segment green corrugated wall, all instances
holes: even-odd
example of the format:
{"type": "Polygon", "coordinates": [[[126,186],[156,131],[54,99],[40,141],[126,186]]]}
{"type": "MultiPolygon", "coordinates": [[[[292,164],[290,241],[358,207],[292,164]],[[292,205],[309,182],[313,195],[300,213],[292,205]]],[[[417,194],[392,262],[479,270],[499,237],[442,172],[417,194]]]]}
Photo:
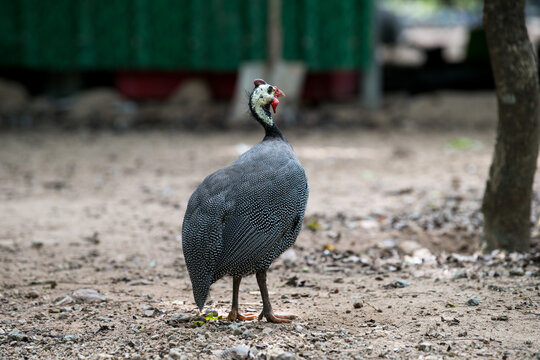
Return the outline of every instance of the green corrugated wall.
{"type": "MultiPolygon", "coordinates": [[[[242,60],[263,60],[266,53],[266,0],[9,0],[0,0],[0,66],[55,70],[179,69],[186,70],[234,70],[242,60]]],[[[282,18],[284,39],[283,55],[286,60],[302,60],[313,70],[365,68],[369,61],[372,0],[283,0],[282,18]]]]}

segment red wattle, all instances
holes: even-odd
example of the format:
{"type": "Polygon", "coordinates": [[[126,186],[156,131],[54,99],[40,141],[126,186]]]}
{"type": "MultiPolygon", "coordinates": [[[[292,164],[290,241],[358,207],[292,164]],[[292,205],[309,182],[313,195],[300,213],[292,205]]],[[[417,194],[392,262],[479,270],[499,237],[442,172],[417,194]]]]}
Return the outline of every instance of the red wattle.
{"type": "Polygon", "coordinates": [[[279,100],[277,98],[273,98],[272,102],[271,103],[274,113],[276,113],[276,109],[278,104],[279,104],[279,100]]]}

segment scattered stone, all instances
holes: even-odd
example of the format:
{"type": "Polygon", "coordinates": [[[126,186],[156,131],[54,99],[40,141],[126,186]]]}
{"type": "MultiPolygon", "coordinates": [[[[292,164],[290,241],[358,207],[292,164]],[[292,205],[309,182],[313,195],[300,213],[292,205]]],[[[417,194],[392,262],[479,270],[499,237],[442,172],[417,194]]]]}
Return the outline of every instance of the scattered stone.
{"type": "Polygon", "coordinates": [[[313,285],[308,282],[306,281],[308,280],[300,280],[296,275],[292,277],[291,277],[286,281],[285,285],[295,287],[313,287],[313,285]]]}
{"type": "Polygon", "coordinates": [[[421,249],[414,250],[412,254],[412,258],[417,258],[422,260],[422,262],[427,262],[434,261],[436,258],[431,252],[429,249],[425,248],[419,248],[421,249]]]}
{"type": "Polygon", "coordinates": [[[296,359],[296,355],[294,353],[290,352],[284,352],[280,354],[276,357],[276,360],[294,360],[296,359]]]}
{"type": "Polygon", "coordinates": [[[25,333],[20,331],[20,330],[15,329],[13,330],[7,334],[8,338],[9,339],[17,341],[28,341],[29,339],[29,338],[25,333]]]}
{"type": "Polygon", "coordinates": [[[51,289],[52,289],[56,288],[57,284],[58,283],[54,280],[48,280],[44,281],[33,281],[29,283],[30,286],[41,285],[49,285],[51,289]]]}
{"type": "Polygon", "coordinates": [[[331,239],[335,241],[338,241],[341,237],[341,233],[336,231],[328,231],[327,234],[327,236],[331,239]]]}
{"type": "Polygon", "coordinates": [[[219,358],[225,360],[232,360],[251,359],[255,356],[251,353],[250,349],[243,345],[239,345],[223,350],[220,355],[219,358]]]}
{"type": "Polygon", "coordinates": [[[127,283],[127,285],[133,286],[148,285],[152,285],[153,283],[154,282],[147,280],[143,279],[139,279],[137,280],[132,280],[127,283]]]}
{"type": "Polygon", "coordinates": [[[396,288],[402,288],[406,287],[410,285],[407,281],[400,279],[398,279],[393,282],[395,283],[393,283],[396,288]]]}
{"type": "Polygon", "coordinates": [[[496,285],[490,284],[489,284],[487,288],[490,290],[500,292],[505,292],[506,290],[502,287],[496,285]]]}
{"type": "Polygon", "coordinates": [[[525,272],[523,268],[515,267],[509,271],[509,275],[512,276],[524,276],[525,274],[525,272]]]}
{"type": "Polygon", "coordinates": [[[204,315],[206,317],[218,317],[219,315],[218,311],[217,310],[212,308],[209,308],[205,310],[204,315]]]}
{"type": "Polygon", "coordinates": [[[35,299],[39,297],[39,293],[38,293],[35,291],[30,291],[26,293],[25,296],[28,299],[35,299]]]}
{"type": "Polygon", "coordinates": [[[363,307],[363,304],[361,302],[357,302],[353,304],[353,306],[355,309],[359,309],[363,307]]]}
{"type": "Polygon", "coordinates": [[[442,316],[441,315],[441,320],[443,323],[447,323],[450,326],[457,326],[461,323],[460,322],[457,318],[450,319],[446,319],[442,316]]]}
{"type": "Polygon", "coordinates": [[[456,279],[467,278],[467,276],[466,272],[460,269],[457,269],[452,276],[452,279],[456,279]]]}
{"type": "Polygon", "coordinates": [[[368,218],[360,221],[360,225],[363,229],[368,230],[374,230],[379,228],[379,223],[376,219],[368,218]]]}
{"type": "Polygon", "coordinates": [[[188,313],[173,313],[166,321],[167,324],[172,326],[175,327],[185,323],[191,322],[200,319],[200,317],[194,314],[188,313]]]}
{"type": "Polygon", "coordinates": [[[432,344],[423,340],[422,339],[418,345],[417,344],[417,349],[421,351],[428,352],[429,352],[432,350],[433,346],[432,344]]]}
{"type": "Polygon", "coordinates": [[[145,312],[144,310],[143,316],[146,317],[153,317],[155,314],[155,310],[146,310],[145,312]]]}
{"type": "Polygon", "coordinates": [[[509,319],[507,315],[503,314],[499,315],[496,315],[491,317],[491,320],[498,321],[508,321],[509,319]]]}
{"type": "Polygon", "coordinates": [[[430,338],[437,338],[441,337],[441,333],[438,331],[438,327],[436,326],[432,326],[426,331],[425,336],[429,337],[430,338]]]}
{"type": "Polygon", "coordinates": [[[169,351],[169,357],[173,359],[178,359],[178,360],[182,359],[183,353],[182,349],[178,348],[171,348],[169,351]]]}
{"type": "Polygon", "coordinates": [[[398,279],[388,284],[383,286],[383,288],[389,289],[390,288],[402,288],[406,287],[410,285],[407,281],[400,279],[398,279]]]}
{"type": "Polygon", "coordinates": [[[473,297],[469,298],[467,302],[465,303],[469,306],[477,306],[479,305],[479,301],[475,296],[471,296],[473,297]]]}
{"type": "Polygon", "coordinates": [[[395,239],[386,239],[382,241],[381,242],[379,246],[384,249],[390,249],[396,247],[396,246],[398,243],[399,242],[395,239]]]}
{"type": "Polygon", "coordinates": [[[233,335],[241,335],[243,332],[241,328],[241,325],[237,323],[233,323],[229,325],[229,328],[233,330],[233,335]]]}
{"type": "Polygon", "coordinates": [[[155,309],[152,305],[146,304],[142,304],[141,307],[144,310],[153,310],[155,309]]]}
{"type": "Polygon", "coordinates": [[[283,351],[281,348],[277,347],[270,347],[266,352],[266,359],[269,360],[292,360],[296,359],[296,357],[294,353],[288,352],[283,351]]]}
{"type": "Polygon", "coordinates": [[[58,300],[53,304],[56,306],[62,306],[74,303],[76,301],[70,296],[68,295],[58,300]]]}
{"type": "Polygon", "coordinates": [[[93,289],[80,289],[73,292],[72,297],[76,302],[93,303],[103,302],[106,301],[106,297],[95,290],[93,289]]]}
{"type": "Polygon", "coordinates": [[[71,342],[75,341],[79,339],[79,335],[73,334],[68,334],[64,335],[63,339],[66,341],[71,341],[71,342]]]}
{"type": "Polygon", "coordinates": [[[412,255],[415,250],[419,250],[423,247],[418,243],[414,241],[410,240],[406,240],[406,241],[399,242],[397,245],[398,250],[399,250],[403,253],[408,255],[412,255]]]}
{"type": "Polygon", "coordinates": [[[342,260],[343,263],[356,263],[360,262],[361,258],[357,256],[353,255],[352,255],[348,257],[347,257],[342,260]]]}

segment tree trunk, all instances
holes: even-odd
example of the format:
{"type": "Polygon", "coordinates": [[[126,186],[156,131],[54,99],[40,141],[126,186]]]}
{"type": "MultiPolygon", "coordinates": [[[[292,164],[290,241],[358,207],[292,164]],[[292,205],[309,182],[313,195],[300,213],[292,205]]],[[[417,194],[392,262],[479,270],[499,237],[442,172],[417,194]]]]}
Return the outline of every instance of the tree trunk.
{"type": "Polygon", "coordinates": [[[536,59],[527,34],[524,13],[525,0],[510,1],[506,0],[484,0],[483,20],[495,82],[498,105],[498,123],[495,149],[483,200],[482,209],[484,216],[484,239],[486,250],[501,249],[512,251],[528,251],[530,247],[530,221],[532,188],[538,152],[539,134],[538,117],[539,89],[536,59]]]}

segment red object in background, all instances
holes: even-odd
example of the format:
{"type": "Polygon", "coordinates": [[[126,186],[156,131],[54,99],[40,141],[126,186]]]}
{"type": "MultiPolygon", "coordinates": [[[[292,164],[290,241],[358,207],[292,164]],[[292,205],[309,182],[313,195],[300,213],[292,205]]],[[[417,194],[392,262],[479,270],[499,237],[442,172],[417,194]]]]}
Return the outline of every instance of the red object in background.
{"type": "MultiPolygon", "coordinates": [[[[233,97],[237,74],[233,72],[221,73],[213,73],[203,72],[199,73],[187,72],[162,72],[158,71],[138,72],[125,71],[116,73],[116,88],[125,96],[134,100],[163,99],[169,97],[185,80],[197,78],[206,82],[210,87],[214,98],[218,100],[229,100],[233,97]]],[[[353,97],[358,93],[358,73],[353,70],[339,70],[333,71],[307,74],[302,95],[303,99],[312,101],[341,100],[353,97]]]]}
{"type": "Polygon", "coordinates": [[[358,72],[353,70],[336,70],[332,71],[319,73],[308,73],[306,78],[302,95],[302,99],[314,101],[339,100],[349,99],[356,96],[358,92],[358,72]]]}
{"type": "Polygon", "coordinates": [[[168,97],[185,81],[191,79],[200,79],[206,82],[210,87],[214,98],[220,100],[228,100],[232,98],[236,81],[236,73],[203,73],[181,72],[166,72],[153,71],[149,72],[117,72],[115,80],[116,86],[120,93],[129,98],[136,100],[159,99],[164,99],[168,97]]]}

